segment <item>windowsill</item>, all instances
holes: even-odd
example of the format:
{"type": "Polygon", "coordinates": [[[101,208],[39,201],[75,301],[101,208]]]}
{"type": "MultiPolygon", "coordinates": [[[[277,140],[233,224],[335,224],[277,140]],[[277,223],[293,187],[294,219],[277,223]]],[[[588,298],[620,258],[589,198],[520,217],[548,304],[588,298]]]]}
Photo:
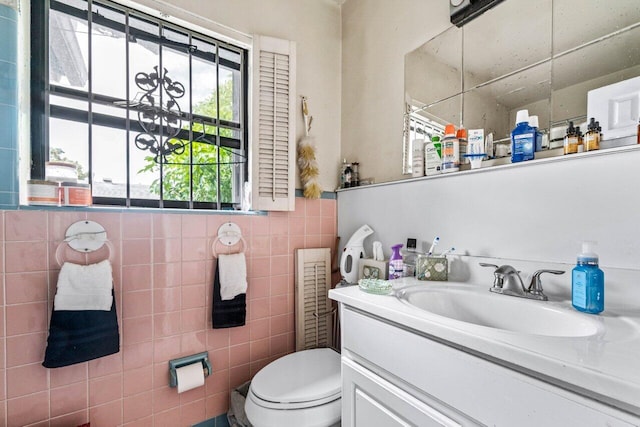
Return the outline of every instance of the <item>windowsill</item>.
{"type": "MultiPolygon", "coordinates": [[[[268,211],[251,211],[229,210],[193,209],[163,208],[126,207],[102,205],[82,206],[64,206],[42,205],[20,205],[13,208],[19,210],[39,210],[60,211],[97,212],[126,213],[157,213],[180,214],[195,214],[218,215],[241,215],[258,216],[267,215],[268,211]]],[[[336,199],[336,193],[326,191],[321,194],[321,199],[336,199]]],[[[296,198],[303,198],[302,190],[296,189],[296,198]]]]}
{"type": "Polygon", "coordinates": [[[63,206],[41,205],[21,205],[16,208],[19,210],[36,210],[59,211],[63,212],[68,211],[91,212],[129,213],[178,214],[220,215],[267,215],[267,211],[250,211],[228,210],[192,209],[153,208],[133,207],[129,208],[116,206],[104,206],[100,205],[84,206],[63,206]]]}

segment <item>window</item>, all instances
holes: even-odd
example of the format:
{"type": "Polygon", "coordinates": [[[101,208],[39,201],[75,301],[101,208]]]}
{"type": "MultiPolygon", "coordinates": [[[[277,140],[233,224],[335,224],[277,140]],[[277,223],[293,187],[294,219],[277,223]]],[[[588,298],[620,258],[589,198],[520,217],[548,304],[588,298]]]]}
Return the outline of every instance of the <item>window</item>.
{"type": "Polygon", "coordinates": [[[243,183],[248,180],[248,71],[246,50],[106,0],[32,0],[32,179],[44,179],[46,161],[68,161],[76,164],[80,181],[91,184],[94,204],[151,207],[233,209],[241,203],[243,183]]]}

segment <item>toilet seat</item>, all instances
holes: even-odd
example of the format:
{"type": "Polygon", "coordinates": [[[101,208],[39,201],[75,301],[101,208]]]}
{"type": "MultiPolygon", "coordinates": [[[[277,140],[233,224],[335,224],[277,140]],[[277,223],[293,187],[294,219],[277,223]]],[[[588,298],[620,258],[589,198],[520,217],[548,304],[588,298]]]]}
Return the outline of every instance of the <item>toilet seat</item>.
{"type": "Polygon", "coordinates": [[[279,409],[296,409],[307,408],[324,404],[340,398],[341,388],[340,354],[330,349],[323,348],[302,351],[290,354],[274,361],[259,371],[253,378],[250,388],[250,398],[257,404],[266,408],[279,409]]]}

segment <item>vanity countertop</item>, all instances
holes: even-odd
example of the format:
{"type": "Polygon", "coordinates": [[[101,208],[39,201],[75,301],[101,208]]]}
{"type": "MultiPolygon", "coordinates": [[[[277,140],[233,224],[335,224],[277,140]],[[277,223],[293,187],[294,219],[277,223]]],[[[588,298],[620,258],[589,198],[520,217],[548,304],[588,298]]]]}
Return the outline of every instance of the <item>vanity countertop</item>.
{"type": "MultiPolygon", "coordinates": [[[[330,298],[431,338],[548,382],[640,416],[640,309],[633,309],[625,306],[609,307],[599,315],[580,314],[599,322],[599,333],[585,337],[554,337],[513,332],[466,323],[431,313],[402,302],[394,295],[375,295],[364,292],[357,286],[348,286],[332,289],[329,293],[330,298]]],[[[394,292],[410,286],[420,285],[426,287],[436,283],[417,280],[413,277],[393,280],[394,292]]],[[[532,304],[547,304],[576,312],[571,306],[570,301],[531,301],[532,304]]],[[[475,285],[453,282],[437,282],[439,286],[468,287],[471,292],[483,292],[485,288],[480,289],[475,285]]],[[[535,322],[537,319],[513,319],[517,322],[535,322]]],[[[496,294],[495,298],[515,298],[496,294]]]]}

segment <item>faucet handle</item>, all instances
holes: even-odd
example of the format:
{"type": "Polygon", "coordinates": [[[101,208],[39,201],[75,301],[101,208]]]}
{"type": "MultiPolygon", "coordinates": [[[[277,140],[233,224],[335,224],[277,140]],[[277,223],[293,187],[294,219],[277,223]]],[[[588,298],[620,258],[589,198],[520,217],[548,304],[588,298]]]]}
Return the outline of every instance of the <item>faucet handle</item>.
{"type": "Polygon", "coordinates": [[[493,267],[494,269],[498,269],[499,267],[498,265],[487,263],[480,262],[479,265],[482,267],[493,267]]]}
{"type": "Polygon", "coordinates": [[[533,274],[530,285],[529,284],[528,291],[529,293],[543,297],[545,301],[547,297],[543,294],[543,290],[541,281],[540,276],[544,273],[548,273],[558,275],[564,274],[566,271],[560,270],[541,269],[543,270],[538,270],[533,274]]]}
{"type": "Polygon", "coordinates": [[[490,267],[494,268],[494,280],[493,289],[503,288],[502,287],[504,283],[504,279],[503,275],[497,272],[500,267],[499,266],[494,264],[480,262],[479,265],[482,267],[490,267]]]}

